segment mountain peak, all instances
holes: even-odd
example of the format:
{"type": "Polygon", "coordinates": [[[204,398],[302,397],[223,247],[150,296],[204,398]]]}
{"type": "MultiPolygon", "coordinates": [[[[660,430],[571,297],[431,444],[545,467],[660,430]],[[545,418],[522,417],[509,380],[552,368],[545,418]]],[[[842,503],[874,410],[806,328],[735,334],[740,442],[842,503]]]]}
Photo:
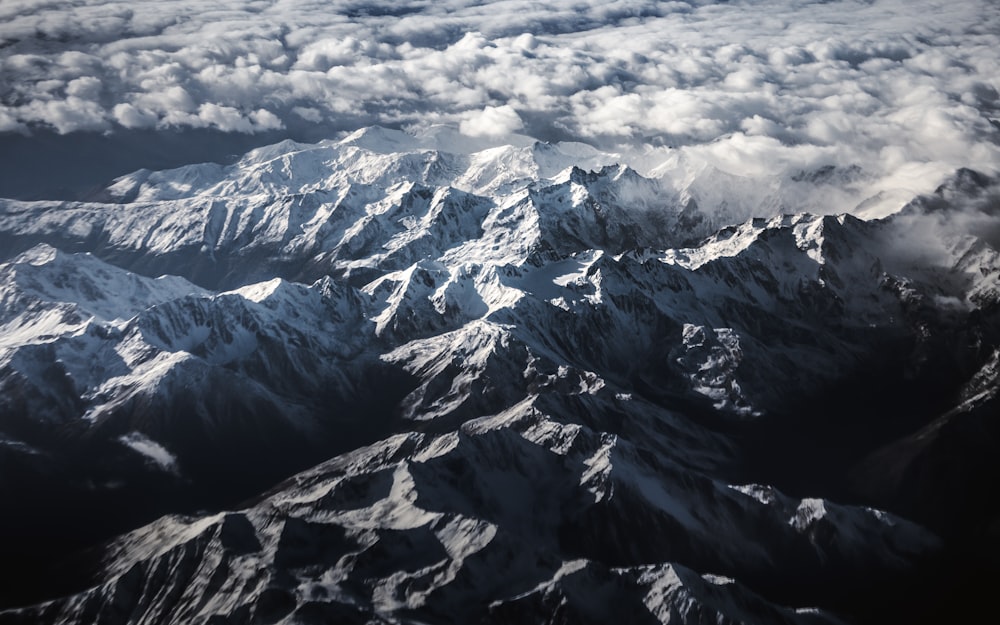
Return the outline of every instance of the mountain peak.
{"type": "MultiPolygon", "coordinates": [[[[0,614],[24,622],[275,621],[432,621],[549,623],[552,619],[820,622],[887,580],[905,579],[947,545],[912,520],[944,533],[964,531],[986,518],[969,502],[988,500],[974,479],[955,485],[955,498],[930,483],[957,458],[990,468],[999,456],[985,435],[969,445],[960,430],[989,432],[997,352],[999,254],[967,208],[987,197],[969,172],[935,200],[954,207],[875,221],[785,209],[778,186],[760,185],[745,199],[746,181],[710,167],[676,176],[645,176],[609,154],[572,144],[494,145],[466,141],[445,127],[414,134],[372,127],[337,142],[264,147],[229,167],[198,166],[135,175],[118,203],[0,202],[0,239],[41,243],[0,266],[0,493],[12,501],[47,501],[11,512],[24,522],[70,534],[78,521],[104,537],[131,530],[98,552],[102,568],[51,602],[0,614]],[[907,492],[936,494],[897,517],[882,509],[843,503],[863,499],[845,476],[867,455],[907,492]],[[156,515],[203,509],[229,512],[172,517],[141,528],[156,515]],[[126,510],[120,525],[89,511],[126,510]],[[915,436],[947,423],[949,436],[915,436]],[[940,500],[955,516],[927,512],[940,500]]],[[[72,547],[96,547],[85,532],[72,547]]]]}
{"type": "Polygon", "coordinates": [[[40,243],[21,254],[13,260],[13,264],[18,264],[43,265],[55,262],[65,258],[65,255],[56,248],[45,243],[40,243]]]}

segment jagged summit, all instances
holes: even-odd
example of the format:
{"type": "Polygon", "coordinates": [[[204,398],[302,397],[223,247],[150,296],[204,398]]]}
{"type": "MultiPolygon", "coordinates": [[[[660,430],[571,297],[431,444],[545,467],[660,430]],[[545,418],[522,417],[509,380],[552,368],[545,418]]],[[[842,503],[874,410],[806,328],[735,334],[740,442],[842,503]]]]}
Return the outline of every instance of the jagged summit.
{"type": "MultiPolygon", "coordinates": [[[[39,523],[64,539],[4,545],[5,561],[41,567],[4,594],[0,622],[523,622],[607,621],[614,614],[633,622],[839,622],[857,617],[869,587],[908,583],[927,559],[950,553],[966,525],[999,517],[971,491],[931,487],[953,453],[981,474],[996,470],[996,449],[968,431],[992,433],[1000,323],[1000,258],[993,235],[995,180],[965,171],[945,190],[880,220],[788,210],[766,188],[733,205],[719,200],[740,181],[713,170],[722,191],[670,168],[640,172],[584,145],[525,142],[488,146],[439,128],[418,136],[374,127],[314,146],[287,142],[252,151],[233,166],[201,165],[125,176],[109,187],[109,203],[0,202],[0,374],[0,496],[26,505],[5,520],[4,535],[22,535],[39,523]],[[86,546],[102,554],[96,571],[45,567],[86,546]]],[[[824,185],[841,174],[824,171],[791,182],[824,185]]]]}

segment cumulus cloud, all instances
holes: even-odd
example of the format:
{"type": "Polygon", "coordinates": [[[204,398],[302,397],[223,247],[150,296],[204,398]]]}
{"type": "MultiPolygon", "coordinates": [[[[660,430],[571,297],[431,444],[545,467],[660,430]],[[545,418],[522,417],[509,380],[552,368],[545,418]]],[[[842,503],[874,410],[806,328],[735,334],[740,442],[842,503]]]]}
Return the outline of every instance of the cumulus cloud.
{"type": "Polygon", "coordinates": [[[320,0],[201,3],[194,0],[154,0],[141,6],[113,0],[80,0],[71,4],[21,0],[0,4],[0,132],[21,132],[45,126],[61,133],[126,129],[212,128],[231,133],[254,133],[316,124],[344,130],[372,124],[417,128],[437,123],[455,124],[469,135],[496,137],[518,130],[544,138],[572,138],[634,155],[671,148],[737,175],[778,175],[830,166],[863,168],[876,191],[894,184],[925,192],[958,166],[1000,170],[1000,131],[992,121],[1000,117],[1000,5],[991,0],[832,0],[714,1],[658,2],[650,0],[442,1],[320,0]]]}
{"type": "Polygon", "coordinates": [[[509,104],[498,107],[488,106],[481,111],[469,114],[462,121],[459,128],[462,133],[474,137],[503,137],[523,128],[523,122],[515,110],[509,104]]]}

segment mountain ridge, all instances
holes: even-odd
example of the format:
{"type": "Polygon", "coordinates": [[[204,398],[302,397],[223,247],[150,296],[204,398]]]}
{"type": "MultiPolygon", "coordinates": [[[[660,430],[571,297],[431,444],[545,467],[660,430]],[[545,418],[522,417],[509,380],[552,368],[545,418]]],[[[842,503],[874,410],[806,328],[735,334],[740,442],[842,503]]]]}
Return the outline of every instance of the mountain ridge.
{"type": "MultiPolygon", "coordinates": [[[[909,496],[942,471],[940,459],[968,452],[969,470],[984,477],[961,496],[989,487],[993,444],[960,437],[915,454],[912,441],[966,422],[991,433],[1000,327],[1000,257],[991,236],[996,180],[968,171],[892,216],[866,221],[850,215],[765,214],[719,228],[732,210],[710,211],[689,192],[612,163],[585,148],[534,143],[482,150],[447,133],[421,138],[375,129],[311,147],[287,142],[253,151],[232,167],[200,166],[125,176],[108,189],[106,203],[0,202],[0,240],[14,242],[0,265],[0,414],[4,496],[32,502],[9,522],[16,533],[38,520],[69,530],[57,517],[89,501],[108,501],[117,519],[86,518],[80,540],[55,543],[46,559],[103,541],[95,575],[70,573],[58,599],[32,578],[10,591],[3,604],[51,601],[0,612],[3,622],[307,622],[333,618],[382,622],[602,622],[598,596],[645,621],[834,622],[867,618],[866,588],[907,582],[953,546],[966,524],[988,523],[995,510],[953,502],[956,518],[933,513],[943,494],[909,496]],[[887,467],[901,468],[882,482],[869,478],[887,467]],[[541,554],[534,564],[521,542],[541,554]]],[[[46,548],[41,537],[6,548],[21,565],[46,548]]]]}

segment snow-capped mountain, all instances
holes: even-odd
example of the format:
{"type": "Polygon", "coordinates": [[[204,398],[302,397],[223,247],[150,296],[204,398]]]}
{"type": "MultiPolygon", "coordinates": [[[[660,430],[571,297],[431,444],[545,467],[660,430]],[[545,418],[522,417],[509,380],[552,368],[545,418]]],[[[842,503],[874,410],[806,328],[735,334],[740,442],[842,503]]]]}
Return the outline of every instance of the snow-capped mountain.
{"type": "MultiPolygon", "coordinates": [[[[721,201],[701,179],[663,165],[640,173],[587,146],[533,142],[489,148],[442,128],[420,136],[374,128],[313,146],[286,142],[252,151],[231,167],[207,164],[127,175],[107,187],[101,202],[0,202],[0,493],[24,505],[6,521],[5,533],[34,537],[2,548],[12,566],[36,566],[5,594],[0,622],[539,622],[828,623],[870,618],[865,593],[917,583],[933,558],[948,557],[1000,517],[987,493],[997,482],[996,394],[1000,332],[1000,210],[995,180],[964,169],[938,191],[881,220],[787,212],[763,193],[721,201]],[[63,556],[116,534],[122,535],[69,566],[63,556]]],[[[805,173],[795,184],[823,185],[861,172],[805,173]]]]}
{"type": "Polygon", "coordinates": [[[719,483],[615,435],[564,422],[529,401],[494,416],[468,421],[456,431],[441,435],[401,434],[340,457],[299,476],[250,509],[193,519],[166,517],[113,543],[105,582],[96,590],[45,606],[34,614],[61,622],[103,621],[128,613],[151,621],[200,622],[219,615],[270,622],[342,622],[442,620],[450,622],[606,622],[617,619],[651,623],[679,617],[685,622],[838,622],[822,612],[776,607],[731,578],[698,573],[674,561],[703,562],[716,571],[761,572],[786,569],[822,578],[835,573],[867,577],[871,567],[901,567],[914,555],[937,546],[929,532],[873,509],[845,507],[818,499],[793,500],[768,487],[719,483]]]}

